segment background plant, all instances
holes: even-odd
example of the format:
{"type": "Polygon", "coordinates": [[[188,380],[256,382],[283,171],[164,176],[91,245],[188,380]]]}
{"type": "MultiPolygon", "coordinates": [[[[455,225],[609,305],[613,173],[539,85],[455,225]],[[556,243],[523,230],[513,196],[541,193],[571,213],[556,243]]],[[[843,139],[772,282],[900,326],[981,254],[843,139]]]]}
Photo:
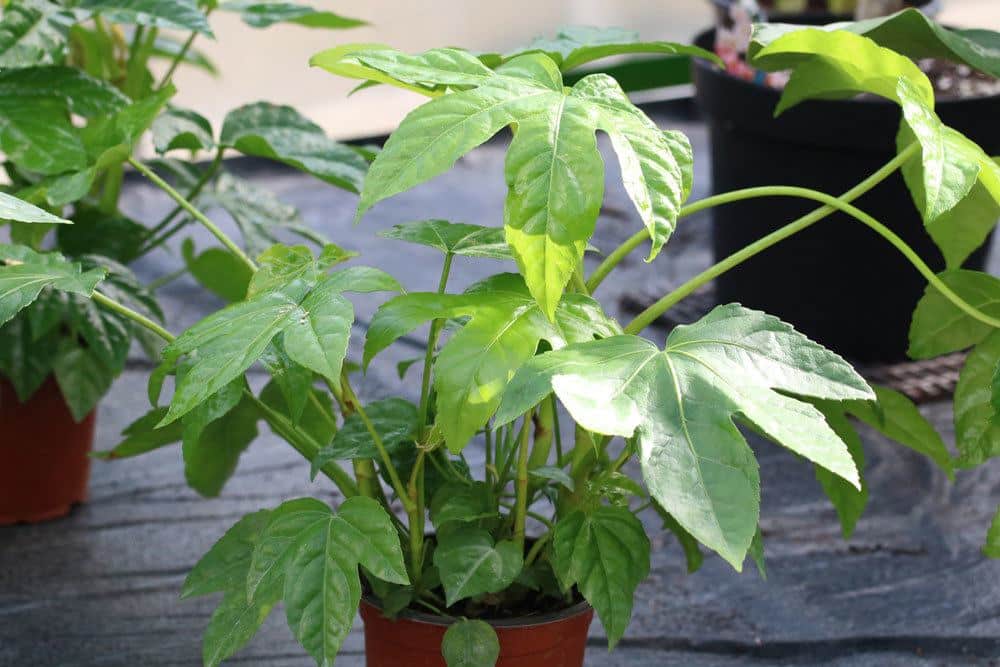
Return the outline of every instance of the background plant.
{"type": "MultiPolygon", "coordinates": [[[[0,277],[22,287],[2,303],[14,312],[35,298],[21,274],[44,271],[52,291],[83,293],[169,341],[149,384],[154,409],[131,426],[111,456],[126,456],[182,441],[189,482],[204,493],[218,492],[263,419],[336,485],[345,500],[336,511],[315,499],[301,498],[243,517],[201,560],[185,583],[185,595],[224,593],[204,637],[205,663],[218,664],[249,640],[274,605],[283,600],[290,629],[319,664],[331,664],[366,592],[391,616],[408,608],[468,619],[565,606],[582,597],[595,607],[613,646],[628,627],[633,592],[648,572],[650,543],[638,514],[653,509],[682,544],[691,570],[701,565],[703,544],[740,570],[748,555],[764,569],[757,463],[737,425],[759,432],[812,463],[849,536],[867,501],[862,444],[849,415],[931,458],[951,475],[957,462],[914,405],[897,392],[869,385],[842,359],[772,317],[729,303],[689,326],[675,328],[662,348],[637,335],[667,309],[722,272],[839,209],[887,240],[928,279],[928,290],[915,315],[910,343],[916,357],[974,346],[954,402],[960,466],[976,464],[996,453],[997,334],[990,275],[953,269],[938,275],[889,229],[850,203],[901,168],[932,233],[952,263],[979,244],[996,221],[995,211],[958,217],[956,211],[980,192],[996,205],[996,166],[976,145],[939,122],[929,83],[908,57],[934,48],[982,69],[996,61],[969,59],[991,35],[952,35],[905,13],[853,31],[759,31],[754,64],[794,70],[781,108],[807,98],[876,93],[901,104],[900,154],[840,197],[796,187],[772,186],[733,192],[690,203],[692,149],[680,133],[661,131],[628,101],[613,79],[596,73],[566,87],[562,70],[617,51],[668,50],[671,45],[623,45],[620,36],[591,33],[589,44],[569,36],[503,57],[442,48],[411,56],[382,47],[350,45],[316,55],[314,63],[342,75],[407,88],[432,99],[409,115],[375,158],[362,187],[358,212],[449,169],[459,157],[507,126],[515,130],[504,169],[508,187],[503,229],[429,220],[396,227],[386,237],[438,248],[443,258],[438,291],[411,294],[380,269],[341,264],[352,256],[341,248],[273,245],[254,260],[175,190],[180,209],[217,234],[244,273],[225,287],[234,302],[177,337],[105,294],[96,276],[49,253],[8,259],[0,277]],[[797,196],[817,201],[820,207],[694,277],[622,328],[591,295],[624,257],[648,240],[651,260],[682,218],[706,208],[758,196],[797,196]],[[361,403],[348,378],[355,369],[345,358],[353,318],[352,293],[390,293],[368,328],[362,367],[403,335],[429,327],[426,356],[401,367],[402,396],[361,403]],[[582,258],[596,221],[605,182],[595,132],[608,134],[644,227],[585,276],[582,258]],[[512,259],[520,272],[497,274],[458,294],[447,291],[453,263],[481,257],[512,259]],[[259,393],[252,392],[243,373],[257,362],[269,369],[273,380],[259,393]],[[462,451],[480,437],[487,457],[482,475],[471,472],[462,451]],[[644,485],[621,471],[635,457],[644,485]],[[162,387],[174,375],[170,403],[159,405],[162,387]],[[220,436],[211,449],[198,446],[210,431],[220,436]],[[894,52],[877,45],[883,35],[892,35],[894,52]],[[413,365],[423,370],[418,380],[405,380],[413,365]]],[[[449,629],[442,651],[451,664],[491,664],[499,651],[489,624],[465,619],[449,629]]],[[[31,225],[46,213],[15,201],[10,204],[31,225]]],[[[986,552],[996,554],[999,529],[992,529],[986,552]]]]}

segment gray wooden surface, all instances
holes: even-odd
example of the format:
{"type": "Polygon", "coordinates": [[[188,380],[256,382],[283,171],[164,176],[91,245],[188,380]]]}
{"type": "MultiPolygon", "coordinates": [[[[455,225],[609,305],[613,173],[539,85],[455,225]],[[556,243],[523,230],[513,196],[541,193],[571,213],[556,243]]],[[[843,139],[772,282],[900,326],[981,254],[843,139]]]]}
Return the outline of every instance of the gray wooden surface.
{"type": "MultiPolygon", "coordinates": [[[[770,578],[765,583],[751,570],[738,575],[716,557],[708,557],[702,571],[686,576],[679,547],[657,529],[655,516],[645,516],[654,545],[652,576],[639,588],[632,625],[616,652],[608,654],[599,622],[594,623],[587,666],[681,666],[838,665],[856,667],[928,665],[1000,665],[1000,563],[983,559],[978,550],[989,520],[1000,499],[1000,468],[963,472],[953,485],[921,458],[865,432],[873,500],[850,542],[840,539],[838,525],[808,466],[770,444],[754,440],[762,464],[763,527],[770,578]]],[[[244,456],[238,472],[219,498],[205,500],[185,487],[179,450],[172,447],[135,460],[94,464],[90,501],[64,519],[40,525],[0,528],[0,666],[34,667],[198,665],[201,634],[216,600],[179,601],[178,592],[186,572],[227,527],[245,513],[305,494],[333,499],[328,485],[308,482],[308,464],[266,431],[244,456]]],[[[355,198],[288,171],[253,168],[249,174],[302,208],[307,220],[342,245],[361,251],[363,261],[391,271],[413,290],[434,289],[438,259],[432,251],[378,240],[374,232],[417,215],[499,225],[503,199],[502,144],[489,144],[461,160],[454,171],[377,207],[359,227],[350,226],[355,198]]],[[[609,281],[600,294],[613,308],[623,293],[668,288],[709,263],[706,218],[686,219],[663,255],[651,268],[635,257],[609,281]]],[[[122,427],[147,409],[144,389],[148,364],[137,355],[100,408],[97,448],[112,448],[122,427]]],[[[268,667],[303,667],[311,663],[289,635],[280,609],[268,620],[256,639],[229,664],[268,667]]],[[[637,229],[638,222],[618,182],[615,161],[609,158],[607,203],[594,244],[607,251],[637,229]]],[[[182,279],[162,291],[171,330],[180,330],[219,305],[190,282],[182,279]]],[[[390,349],[359,384],[365,397],[415,393],[397,386],[394,362],[419,355],[418,347],[404,342],[390,349]]],[[[683,116],[660,115],[662,125],[688,131],[698,150],[695,198],[705,195],[708,169],[703,127],[683,116]]],[[[127,207],[135,215],[154,220],[168,207],[165,199],[148,186],[132,184],[127,207]]],[[[458,262],[453,288],[505,268],[496,262],[458,262]]],[[[348,639],[337,665],[359,667],[365,662],[359,625],[348,639]]],[[[146,280],[168,272],[177,259],[160,253],[138,267],[146,280]]],[[[376,301],[357,299],[359,322],[351,349],[357,354],[376,301]]],[[[926,412],[950,439],[950,405],[927,405],[926,412]]],[[[201,247],[210,240],[196,231],[201,247]]]]}

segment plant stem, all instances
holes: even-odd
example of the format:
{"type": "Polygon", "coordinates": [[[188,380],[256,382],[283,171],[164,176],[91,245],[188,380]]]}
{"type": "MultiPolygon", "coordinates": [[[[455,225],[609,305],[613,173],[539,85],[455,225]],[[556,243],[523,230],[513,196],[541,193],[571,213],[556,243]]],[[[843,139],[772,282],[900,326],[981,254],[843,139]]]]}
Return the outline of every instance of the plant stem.
{"type": "MultiPolygon", "coordinates": [[[[919,144],[913,143],[877,171],[839,197],[840,201],[849,203],[863,195],[879,184],[919,152],[919,144]]],[[[644,228],[628,239],[606,257],[604,261],[596,268],[586,283],[592,293],[623,259],[649,238],[649,232],[644,228]]],[[[678,220],[713,207],[758,196],[768,196],[760,193],[768,188],[742,189],[705,198],[682,207],[678,215],[678,220]]],[[[825,206],[812,212],[805,217],[816,216],[812,222],[816,222],[834,212],[834,207],[825,206]]]]}
{"type": "Polygon", "coordinates": [[[519,445],[516,487],[516,500],[514,530],[514,540],[523,551],[525,539],[526,522],[528,499],[528,472],[529,450],[529,436],[533,410],[529,410],[524,417],[524,425],[522,429],[519,445]]]}
{"type": "Polygon", "coordinates": [[[524,560],[524,568],[526,568],[533,564],[536,559],[551,536],[551,532],[547,532],[539,537],[533,544],[524,560]]]}
{"type": "MultiPolygon", "coordinates": [[[[438,339],[445,320],[439,318],[432,321],[424,361],[419,409],[419,440],[423,441],[426,434],[427,422],[429,414],[431,368],[438,339]]],[[[449,252],[445,256],[438,287],[437,294],[443,294],[446,289],[454,255],[449,252]]]]}
{"type": "Polygon", "coordinates": [[[95,290],[92,295],[92,299],[103,306],[128,318],[154,333],[167,342],[173,342],[176,337],[160,325],[139,313],[95,290]]]}
{"type": "MultiPolygon", "coordinates": [[[[634,334],[644,329],[664,312],[704,284],[775,244],[808,227],[826,215],[818,216],[819,210],[783,227],[736,252],[685,283],[653,304],[637,316],[625,329],[626,333],[634,334]]],[[[929,282],[957,307],[975,319],[996,328],[1000,328],[1000,321],[981,312],[969,304],[947,287],[917,254],[897,235],[866,213],[839,199],[822,193],[800,188],[780,187],[760,188],[767,191],[766,196],[796,196],[815,200],[826,204],[828,208],[840,210],[870,227],[897,248],[929,282]]]]}
{"type": "MultiPolygon", "coordinates": [[[[173,75],[191,47],[198,34],[197,32],[192,32],[182,46],[180,50],[175,56],[166,72],[157,86],[158,90],[163,88],[170,83],[173,75]]],[[[206,11],[206,16],[208,15],[209,11],[206,11]]]]}
{"type": "Polygon", "coordinates": [[[153,171],[133,157],[129,157],[129,163],[155,185],[161,189],[196,220],[204,226],[231,252],[247,266],[250,270],[255,272],[257,268],[256,264],[244,253],[242,249],[217,226],[153,171]]]}
{"type": "Polygon", "coordinates": [[[424,545],[424,502],[422,485],[424,463],[427,450],[420,450],[409,480],[408,489],[409,497],[415,508],[414,515],[416,523],[411,522],[409,534],[410,540],[411,562],[411,583],[415,589],[419,590],[422,577],[424,545]]]}

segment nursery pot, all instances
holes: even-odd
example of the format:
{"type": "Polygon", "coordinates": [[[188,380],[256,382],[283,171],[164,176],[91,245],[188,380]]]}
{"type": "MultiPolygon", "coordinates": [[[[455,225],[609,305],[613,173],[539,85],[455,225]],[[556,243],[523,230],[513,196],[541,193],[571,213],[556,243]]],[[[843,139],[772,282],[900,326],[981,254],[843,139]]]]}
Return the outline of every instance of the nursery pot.
{"type": "MultiPolygon", "coordinates": [[[[837,213],[763,252],[716,279],[716,295],[719,303],[736,302],[768,312],[789,322],[810,337],[859,362],[888,362],[904,360],[911,314],[927,283],[900,253],[870,229],[845,214],[837,213]]],[[[694,61],[696,98],[707,120],[711,143],[713,191],[717,193],[755,186],[786,185],[807,187],[835,195],[842,194],[893,158],[901,113],[897,104],[874,98],[805,102],[773,118],[780,91],[733,77],[706,61],[694,61]]],[[[814,202],[789,198],[759,198],[713,209],[713,250],[717,261],[819,206],[814,202]]],[[[902,176],[897,172],[854,203],[891,228],[937,271],[944,269],[943,257],[927,233],[902,176]]],[[[942,120],[980,144],[990,156],[1000,153],[1000,95],[939,101],[937,109],[942,120]]],[[[967,260],[966,268],[983,269],[990,240],[967,260]]],[[[812,17],[807,21],[794,17],[775,17],[776,21],[825,23],[838,17],[812,17]]],[[[715,31],[700,34],[695,43],[711,50],[715,31]]]]}
{"type": "Polygon", "coordinates": [[[0,377],[0,525],[22,522],[35,522],[66,515],[73,505],[83,501],[86,496],[90,465],[89,451],[92,447],[95,421],[93,413],[79,423],[75,422],[54,378],[50,377],[36,393],[24,403],[20,402],[12,385],[0,377]]]}
{"type": "MultiPolygon", "coordinates": [[[[529,618],[489,621],[496,631],[500,645],[500,656],[496,667],[582,667],[588,631],[594,612],[588,604],[584,602],[557,613],[529,618]]],[[[363,599],[360,606],[360,614],[364,622],[366,666],[374,667],[447,667],[441,653],[441,642],[451,621],[445,618],[413,612],[404,612],[395,620],[387,619],[372,600],[363,599]]]]}

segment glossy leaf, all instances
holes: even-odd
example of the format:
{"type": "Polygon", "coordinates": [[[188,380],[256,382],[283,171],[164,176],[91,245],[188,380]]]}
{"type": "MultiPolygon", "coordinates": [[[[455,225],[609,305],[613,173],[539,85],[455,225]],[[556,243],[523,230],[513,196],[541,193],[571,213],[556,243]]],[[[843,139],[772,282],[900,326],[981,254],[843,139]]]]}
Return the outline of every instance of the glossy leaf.
{"type": "Polygon", "coordinates": [[[237,13],[247,25],[257,28],[266,28],[278,23],[291,23],[313,28],[344,29],[368,25],[365,21],[346,17],[327,11],[318,10],[310,6],[296,3],[270,0],[230,0],[219,5],[220,9],[237,13]]]}
{"type": "Polygon", "coordinates": [[[61,218],[11,195],[0,192],[0,220],[25,223],[72,224],[71,221],[61,218]]]}
{"type": "Polygon", "coordinates": [[[220,143],[246,154],[277,160],[313,175],[329,183],[353,192],[360,191],[368,165],[366,160],[354,149],[330,139],[319,126],[304,117],[291,107],[258,102],[235,109],[228,114],[222,127],[220,143]]]}
{"type": "Polygon", "coordinates": [[[188,109],[174,107],[166,110],[156,118],[152,125],[152,132],[154,145],[157,151],[162,154],[174,149],[184,149],[194,151],[212,149],[215,145],[211,126],[208,120],[196,112],[188,109]]]}
{"type": "Polygon", "coordinates": [[[506,237],[531,292],[548,318],[553,318],[564,287],[579,264],[596,223],[603,194],[603,162],[596,147],[595,130],[617,127],[631,195],[661,244],[672,227],[685,192],[683,169],[677,162],[674,149],[684,150],[679,142],[667,142],[606,76],[587,77],[566,90],[556,63],[543,54],[533,53],[512,58],[494,71],[474,56],[458,49],[437,49],[413,56],[383,49],[352,52],[351,57],[362,65],[408,85],[466,87],[430,101],[409,114],[374,161],[366,179],[358,210],[359,217],[377,202],[408,189],[450,169],[457,159],[510,124],[518,125],[507,156],[505,171],[508,190],[504,216],[506,237]]]}
{"type": "Polygon", "coordinates": [[[496,543],[488,531],[470,526],[457,526],[440,535],[432,558],[439,571],[446,596],[446,603],[449,607],[460,600],[477,596],[486,593],[496,593],[504,590],[516,579],[523,566],[523,555],[520,547],[514,541],[500,541],[496,543]]]}
{"type": "Polygon", "coordinates": [[[285,573],[284,598],[289,626],[298,640],[320,665],[332,665],[340,646],[352,627],[361,595],[361,586],[357,569],[360,564],[383,580],[401,584],[409,584],[397,533],[384,509],[374,500],[364,497],[355,497],[344,501],[336,515],[305,530],[300,536],[285,573]]]}
{"type": "MultiPolygon", "coordinates": [[[[914,312],[909,334],[909,355],[916,359],[925,359],[969,348],[984,339],[993,330],[990,326],[971,317],[952,303],[932,286],[928,285],[914,312]]],[[[1000,317],[1000,279],[985,273],[966,270],[949,270],[938,275],[945,285],[972,306],[992,317],[1000,317]]]]}
{"type": "Polygon", "coordinates": [[[470,316],[470,320],[444,345],[434,364],[434,385],[437,396],[437,419],[449,448],[454,452],[460,451],[496,410],[503,389],[519,366],[533,356],[541,340],[547,340],[556,348],[569,341],[588,340],[618,328],[591,298],[570,294],[559,304],[554,325],[548,321],[518,275],[500,274],[477,285],[462,295],[419,293],[408,294],[388,301],[376,313],[369,327],[365,345],[364,361],[366,366],[375,355],[401,336],[434,319],[470,316]],[[583,307],[590,313],[589,322],[581,322],[579,312],[583,307]]]}
{"type": "Polygon", "coordinates": [[[969,194],[953,208],[927,224],[927,231],[943,254],[948,269],[959,269],[969,256],[985,242],[1000,219],[1000,206],[995,198],[981,183],[976,183],[969,194]]]}
{"type": "MultiPolygon", "coordinates": [[[[390,453],[400,445],[415,439],[417,432],[419,418],[416,406],[405,400],[398,398],[391,398],[371,403],[365,407],[365,411],[385,447],[390,453]]],[[[353,414],[346,419],[328,447],[322,448],[312,463],[312,473],[314,477],[322,466],[331,461],[357,459],[379,459],[379,453],[374,441],[366,425],[358,414],[353,414]]]]}
{"type": "Polygon", "coordinates": [[[954,404],[955,433],[956,443],[959,453],[958,465],[962,467],[976,466],[1000,454],[1000,413],[995,396],[997,369],[1000,358],[1000,332],[993,331],[971,351],[961,371],[955,391],[954,404]]]}
{"type": "Polygon", "coordinates": [[[625,507],[600,506],[588,514],[577,509],[556,524],[553,540],[554,553],[553,564],[556,573],[565,588],[575,584],[587,601],[594,607],[604,626],[610,647],[614,647],[621,638],[630,621],[635,589],[649,574],[650,544],[641,522],[625,507]]]}
{"type": "Polygon", "coordinates": [[[212,32],[205,15],[200,9],[196,0],[83,0],[77,5],[82,9],[103,16],[108,22],[195,32],[211,36],[212,32]]]}
{"type": "Polygon", "coordinates": [[[57,253],[37,254],[23,247],[0,244],[0,325],[6,323],[24,308],[37,299],[42,289],[49,288],[81,295],[89,298],[97,285],[105,276],[105,271],[98,269],[83,271],[80,264],[70,262],[57,253]]]}
{"type": "Polygon", "coordinates": [[[644,478],[651,495],[690,533],[739,569],[756,530],[759,510],[759,476],[755,458],[732,420],[737,416],[779,443],[858,486],[858,472],[848,450],[816,409],[777,391],[833,399],[871,399],[875,394],[846,362],[773,317],[733,304],[718,307],[693,325],[678,327],[672,332],[663,351],[644,339],[626,335],[573,345],[535,357],[520,369],[506,390],[495,423],[510,422],[553,390],[580,426],[598,433],[637,438],[644,478]]]}
{"type": "Polygon", "coordinates": [[[488,258],[502,260],[514,259],[505,240],[502,229],[461,223],[455,223],[437,219],[432,219],[399,225],[380,233],[382,237],[433,247],[446,254],[488,258]]]}
{"type": "Polygon", "coordinates": [[[462,619],[449,626],[442,640],[441,651],[447,667],[493,667],[499,658],[500,646],[496,631],[485,621],[462,619]]]}
{"type": "Polygon", "coordinates": [[[74,12],[48,0],[24,0],[5,5],[0,24],[0,68],[20,68],[38,65],[51,64],[61,60],[66,49],[67,36],[71,25],[78,19],[74,12]]]}

